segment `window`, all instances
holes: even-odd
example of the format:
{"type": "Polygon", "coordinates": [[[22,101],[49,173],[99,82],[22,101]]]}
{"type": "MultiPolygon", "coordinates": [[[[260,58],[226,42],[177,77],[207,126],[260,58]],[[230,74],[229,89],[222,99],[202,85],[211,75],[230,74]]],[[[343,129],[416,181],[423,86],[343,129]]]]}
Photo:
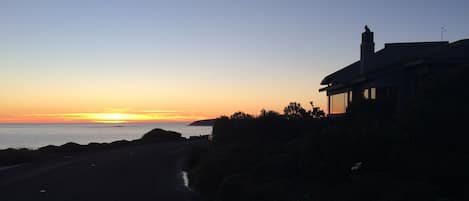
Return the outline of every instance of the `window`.
{"type": "Polygon", "coordinates": [[[372,100],[375,100],[376,98],[376,88],[370,88],[370,96],[372,100]]]}
{"type": "Polygon", "coordinates": [[[346,113],[346,111],[348,104],[348,97],[347,93],[339,93],[341,94],[336,94],[329,97],[330,101],[330,113],[333,114],[341,114],[346,113]]]}
{"type": "Polygon", "coordinates": [[[363,93],[363,97],[365,100],[372,99],[370,100],[375,100],[376,98],[376,88],[366,88],[368,89],[364,89],[363,93]]]}

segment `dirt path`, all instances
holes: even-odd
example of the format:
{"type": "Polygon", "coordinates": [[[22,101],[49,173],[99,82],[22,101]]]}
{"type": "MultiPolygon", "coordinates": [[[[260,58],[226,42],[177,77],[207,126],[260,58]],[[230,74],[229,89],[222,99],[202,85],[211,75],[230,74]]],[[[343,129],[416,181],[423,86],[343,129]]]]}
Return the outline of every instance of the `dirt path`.
{"type": "Polygon", "coordinates": [[[188,152],[190,147],[195,144],[205,142],[178,142],[174,143],[164,143],[149,145],[128,146],[116,149],[68,157],[61,159],[44,163],[28,164],[2,171],[0,175],[0,196],[2,201],[10,201],[33,200],[38,201],[43,200],[52,201],[56,200],[65,201],[108,201],[130,200],[141,201],[147,200],[160,201],[182,201],[197,200],[197,196],[184,186],[181,174],[181,163],[183,158],[188,152]]]}

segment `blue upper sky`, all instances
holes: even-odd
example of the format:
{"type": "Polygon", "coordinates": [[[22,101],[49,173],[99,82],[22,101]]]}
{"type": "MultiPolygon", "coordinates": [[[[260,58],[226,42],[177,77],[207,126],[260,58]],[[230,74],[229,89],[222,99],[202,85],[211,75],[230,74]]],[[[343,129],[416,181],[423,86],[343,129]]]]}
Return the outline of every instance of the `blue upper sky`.
{"type": "MultiPolygon", "coordinates": [[[[469,37],[469,0],[417,0],[413,1],[395,0],[384,1],[286,0],[261,0],[231,1],[226,0],[159,1],[129,0],[125,1],[57,0],[1,0],[0,8],[0,98],[16,100],[10,96],[27,96],[31,98],[39,96],[37,91],[44,90],[49,94],[62,93],[60,85],[85,96],[107,93],[113,97],[122,89],[141,99],[146,97],[152,100],[155,105],[142,104],[147,108],[176,109],[182,105],[171,105],[171,100],[184,99],[198,107],[210,101],[219,108],[220,113],[229,113],[235,110],[257,111],[262,107],[277,109],[291,101],[300,101],[305,104],[310,100],[314,100],[324,107],[325,99],[316,91],[323,76],[359,59],[360,35],[366,23],[375,33],[376,50],[382,48],[385,42],[430,41],[440,40],[441,27],[445,27],[444,40],[453,41],[469,37]],[[149,93],[156,93],[166,97],[147,97],[149,93]],[[224,108],[220,102],[233,105],[224,108]],[[193,100],[198,95],[205,97],[193,100]],[[125,87],[132,84],[131,90],[125,87]]],[[[140,102],[133,100],[121,104],[109,103],[110,107],[139,107],[140,102]]],[[[89,110],[97,109],[90,103],[97,100],[90,98],[80,104],[90,104],[89,110]]]]}

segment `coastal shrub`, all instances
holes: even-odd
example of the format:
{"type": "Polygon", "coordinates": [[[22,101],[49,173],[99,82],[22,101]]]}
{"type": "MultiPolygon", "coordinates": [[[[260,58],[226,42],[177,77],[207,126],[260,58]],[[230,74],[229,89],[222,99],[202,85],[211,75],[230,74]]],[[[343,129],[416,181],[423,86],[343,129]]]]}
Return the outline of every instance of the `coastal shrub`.
{"type": "MultiPolygon", "coordinates": [[[[261,115],[257,118],[239,119],[222,118],[216,121],[213,128],[213,142],[208,150],[190,172],[191,181],[197,191],[208,200],[310,200],[314,199],[319,200],[351,200],[358,199],[360,192],[368,193],[364,198],[379,200],[390,191],[383,191],[384,188],[391,187],[385,182],[371,179],[380,175],[388,175],[385,181],[396,182],[418,181],[422,183],[421,187],[415,187],[415,191],[426,188],[426,180],[422,181],[422,177],[409,177],[411,161],[416,158],[405,154],[412,149],[408,146],[401,145],[409,144],[406,137],[402,135],[395,122],[377,118],[373,119],[370,113],[356,113],[350,117],[332,120],[313,118],[287,118],[275,115],[271,118],[261,115]],[[389,179],[390,175],[399,175],[405,179],[389,179]],[[332,192],[342,192],[338,196],[332,192]]],[[[410,192],[405,192],[401,194],[395,193],[397,197],[403,197],[410,192]]]]}
{"type": "Polygon", "coordinates": [[[284,108],[284,114],[287,118],[292,119],[297,119],[302,118],[307,116],[307,114],[306,110],[302,107],[300,103],[294,102],[292,102],[284,108]]]}
{"type": "Polygon", "coordinates": [[[376,200],[463,200],[468,198],[469,160],[469,138],[465,131],[469,105],[461,98],[454,100],[454,94],[469,97],[469,90],[463,88],[469,80],[469,67],[461,72],[443,74],[438,78],[420,83],[420,87],[410,104],[397,114],[392,111],[396,106],[389,100],[379,100],[350,104],[349,115],[339,118],[314,118],[308,112],[304,113],[299,104],[293,103],[286,107],[285,115],[263,110],[257,118],[232,118],[224,117],[217,120],[213,127],[213,141],[208,150],[191,171],[191,177],[195,178],[194,189],[204,189],[199,191],[206,200],[376,200]]]}
{"type": "Polygon", "coordinates": [[[238,112],[236,112],[230,116],[230,119],[235,120],[249,120],[255,118],[251,115],[240,111],[238,112]]]}
{"type": "Polygon", "coordinates": [[[140,139],[138,140],[132,141],[124,140],[120,140],[114,141],[106,145],[107,148],[116,148],[128,145],[132,143],[132,142],[136,142],[140,141],[140,139]]]}
{"type": "Polygon", "coordinates": [[[90,150],[99,150],[103,149],[107,147],[108,143],[100,143],[92,142],[88,144],[87,147],[90,150]]]}
{"type": "Polygon", "coordinates": [[[190,187],[198,192],[203,195],[206,199],[210,200],[214,200],[216,195],[215,194],[218,190],[219,186],[223,180],[225,175],[229,170],[223,168],[228,168],[224,154],[213,152],[203,155],[201,159],[197,164],[197,165],[190,170],[188,175],[190,187]]]}
{"type": "Polygon", "coordinates": [[[216,121],[213,130],[213,143],[190,174],[196,181],[194,189],[204,189],[199,192],[209,200],[221,200],[228,199],[233,192],[238,192],[235,198],[244,198],[248,200],[309,200],[314,197],[320,199],[318,192],[325,192],[341,185],[351,177],[381,171],[386,168],[391,169],[393,144],[397,143],[394,138],[387,135],[393,135],[396,129],[390,129],[386,132],[382,132],[381,124],[369,124],[365,126],[354,125],[357,121],[352,119],[334,120],[307,118],[296,119],[278,118],[265,118],[260,116],[253,119],[231,119],[227,118],[216,121]],[[314,189],[309,188],[308,185],[315,185],[314,189]],[[224,189],[229,185],[231,190],[224,189]]]}
{"type": "Polygon", "coordinates": [[[143,135],[138,141],[138,142],[145,143],[161,142],[174,141],[180,141],[186,139],[182,137],[181,134],[173,131],[167,131],[162,129],[156,128],[155,128],[143,135]]]}
{"type": "Polygon", "coordinates": [[[246,182],[250,179],[245,177],[247,176],[240,174],[235,174],[226,177],[221,181],[220,186],[217,190],[216,195],[216,200],[221,201],[233,201],[246,200],[246,191],[248,186],[246,182]]]}
{"type": "MultiPolygon", "coordinates": [[[[278,188],[286,189],[281,192],[299,192],[297,197],[303,198],[307,193],[301,185],[309,183],[302,173],[301,152],[304,145],[304,137],[314,132],[319,132],[322,128],[325,120],[313,119],[288,119],[278,115],[268,117],[261,115],[257,118],[249,119],[239,119],[221,118],[216,121],[213,128],[213,141],[207,153],[203,154],[200,160],[190,172],[189,177],[194,188],[209,200],[229,200],[233,192],[238,192],[236,198],[244,198],[248,200],[271,200],[282,195],[285,199],[294,195],[286,196],[278,190],[279,195],[265,196],[264,192],[278,188]],[[292,180],[296,181],[295,185],[291,184],[292,180]]],[[[310,156],[302,155],[305,159],[310,156]]]]}
{"type": "Polygon", "coordinates": [[[186,171],[188,171],[192,169],[201,161],[201,157],[204,155],[206,155],[209,151],[208,141],[206,140],[201,141],[206,143],[201,143],[195,144],[191,147],[188,155],[185,159],[184,161],[183,168],[186,171]]]}
{"type": "Polygon", "coordinates": [[[24,148],[16,149],[9,148],[9,149],[0,150],[0,166],[7,166],[12,165],[29,162],[37,158],[37,154],[32,150],[24,148]]]}
{"type": "Polygon", "coordinates": [[[49,145],[45,146],[38,148],[38,151],[44,153],[55,153],[60,152],[59,149],[59,147],[55,145],[49,145]]]}
{"type": "Polygon", "coordinates": [[[282,118],[282,115],[279,113],[275,111],[262,109],[258,117],[260,119],[275,119],[282,118]]]}
{"type": "Polygon", "coordinates": [[[88,150],[86,146],[87,145],[81,145],[76,143],[70,142],[65,144],[64,144],[59,147],[60,152],[64,152],[68,153],[79,152],[86,151],[88,150]]]}

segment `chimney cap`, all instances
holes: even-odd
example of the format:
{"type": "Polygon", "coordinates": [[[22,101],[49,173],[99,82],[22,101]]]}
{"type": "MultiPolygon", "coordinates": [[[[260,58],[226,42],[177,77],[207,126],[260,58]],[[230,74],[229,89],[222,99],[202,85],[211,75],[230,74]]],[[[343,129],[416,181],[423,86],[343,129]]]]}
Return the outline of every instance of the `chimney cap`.
{"type": "Polygon", "coordinates": [[[365,32],[371,32],[371,31],[368,26],[369,25],[365,25],[365,32]]]}

